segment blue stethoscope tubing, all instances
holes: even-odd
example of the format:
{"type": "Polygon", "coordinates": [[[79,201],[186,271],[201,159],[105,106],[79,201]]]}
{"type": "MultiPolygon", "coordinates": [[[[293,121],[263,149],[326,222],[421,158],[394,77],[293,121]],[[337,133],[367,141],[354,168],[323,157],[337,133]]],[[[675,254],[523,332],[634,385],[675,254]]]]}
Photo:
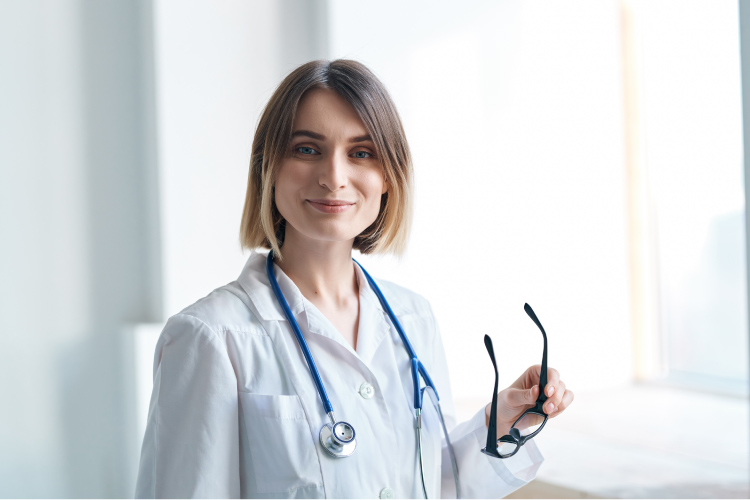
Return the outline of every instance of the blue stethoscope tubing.
{"type": "MultiPolygon", "coordinates": [[[[411,371],[414,390],[414,407],[417,418],[417,433],[420,463],[420,468],[423,490],[427,498],[424,476],[421,441],[421,415],[423,403],[423,393],[427,391],[439,415],[441,423],[449,450],[453,468],[457,497],[460,498],[460,491],[457,465],[440,406],[438,393],[432,380],[424,366],[419,359],[395,314],[374,280],[358,261],[351,259],[359,266],[397,331],[411,360],[411,371]],[[424,379],[426,386],[420,390],[419,375],[424,379]]],[[[273,267],[273,251],[269,251],[266,262],[266,269],[271,287],[289,322],[304,356],[326,412],[331,420],[333,430],[337,424],[342,424],[350,429],[352,440],[346,441],[347,444],[354,439],[354,432],[352,427],[345,422],[336,422],[333,412],[333,408],[318,370],[305,339],[277,282],[273,267]]],[[[332,436],[335,440],[336,433],[332,432],[332,436]]],[[[350,453],[337,456],[349,456],[350,453]]]]}

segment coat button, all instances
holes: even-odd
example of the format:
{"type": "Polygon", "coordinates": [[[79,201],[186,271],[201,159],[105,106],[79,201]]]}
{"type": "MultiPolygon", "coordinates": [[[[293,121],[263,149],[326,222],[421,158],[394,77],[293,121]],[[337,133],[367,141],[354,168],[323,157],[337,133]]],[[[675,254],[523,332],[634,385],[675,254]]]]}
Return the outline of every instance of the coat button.
{"type": "Polygon", "coordinates": [[[365,399],[369,399],[373,397],[375,392],[373,387],[370,383],[365,382],[360,385],[359,391],[360,395],[365,399]]]}
{"type": "Polygon", "coordinates": [[[392,499],[394,496],[393,490],[389,487],[385,487],[380,491],[379,498],[382,499],[392,499]]]}

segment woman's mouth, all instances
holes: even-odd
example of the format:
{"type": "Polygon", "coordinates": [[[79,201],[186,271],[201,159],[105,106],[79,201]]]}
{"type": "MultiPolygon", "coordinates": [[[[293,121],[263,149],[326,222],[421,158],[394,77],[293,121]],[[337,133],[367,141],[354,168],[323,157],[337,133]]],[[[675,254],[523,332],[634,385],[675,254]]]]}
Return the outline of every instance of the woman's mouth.
{"type": "Polygon", "coordinates": [[[333,214],[345,212],[355,204],[349,201],[341,200],[313,199],[308,199],[307,202],[316,209],[321,212],[329,214],[333,214]]]}

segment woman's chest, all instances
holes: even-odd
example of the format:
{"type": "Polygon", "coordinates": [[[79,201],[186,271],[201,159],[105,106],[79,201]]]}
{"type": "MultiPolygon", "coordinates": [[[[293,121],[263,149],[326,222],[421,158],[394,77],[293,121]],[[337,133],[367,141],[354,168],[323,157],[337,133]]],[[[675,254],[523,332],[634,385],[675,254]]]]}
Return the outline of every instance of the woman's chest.
{"type": "MultiPolygon", "coordinates": [[[[267,336],[251,336],[236,345],[235,365],[238,371],[240,416],[240,461],[243,495],[247,497],[323,497],[377,496],[390,490],[397,496],[415,496],[421,491],[416,450],[410,359],[400,342],[387,332],[364,359],[330,337],[307,332],[306,341],[337,420],[349,422],[356,432],[356,449],[350,457],[332,458],[320,443],[320,432],[328,419],[309,367],[300,347],[289,333],[285,322],[278,322],[267,336]]],[[[432,477],[438,478],[440,437],[437,419],[427,418],[425,424],[425,454],[429,457],[427,470],[433,469],[432,477]]],[[[416,339],[425,325],[406,320],[416,339]]],[[[432,360],[423,356],[423,363],[429,366],[432,360]]],[[[414,349],[428,350],[418,342],[414,349]]]]}

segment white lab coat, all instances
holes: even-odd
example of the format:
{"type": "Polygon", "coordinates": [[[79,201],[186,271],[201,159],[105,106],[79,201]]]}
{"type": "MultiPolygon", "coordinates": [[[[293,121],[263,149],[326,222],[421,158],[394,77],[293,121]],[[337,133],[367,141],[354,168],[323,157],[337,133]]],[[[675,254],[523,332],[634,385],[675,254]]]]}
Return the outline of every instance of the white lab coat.
{"type": "MultiPolygon", "coordinates": [[[[360,318],[356,353],[318,309],[302,295],[296,285],[275,265],[276,277],[312,353],[338,420],[348,421],[356,431],[357,447],[352,457],[337,459],[329,457],[318,442],[319,430],[328,420],[306,363],[292,331],[270,287],[265,268],[265,255],[253,252],[237,281],[217,289],[169,319],[157,343],[154,362],[154,383],[136,487],[136,497],[253,497],[276,498],[315,497],[422,497],[414,424],[413,393],[409,358],[398,335],[360,269],[355,265],[360,291],[360,318]],[[370,384],[375,391],[365,391],[361,384],[370,384]]],[[[455,413],[442,341],[430,305],[423,297],[387,281],[377,281],[436,386],[458,463],[463,497],[501,498],[533,479],[543,459],[532,439],[512,459],[494,459],[481,453],[487,434],[483,407],[469,420],[455,427],[455,413]]],[[[455,496],[451,462],[442,442],[442,430],[429,400],[425,398],[423,418],[426,480],[430,497],[455,496]]]]}

